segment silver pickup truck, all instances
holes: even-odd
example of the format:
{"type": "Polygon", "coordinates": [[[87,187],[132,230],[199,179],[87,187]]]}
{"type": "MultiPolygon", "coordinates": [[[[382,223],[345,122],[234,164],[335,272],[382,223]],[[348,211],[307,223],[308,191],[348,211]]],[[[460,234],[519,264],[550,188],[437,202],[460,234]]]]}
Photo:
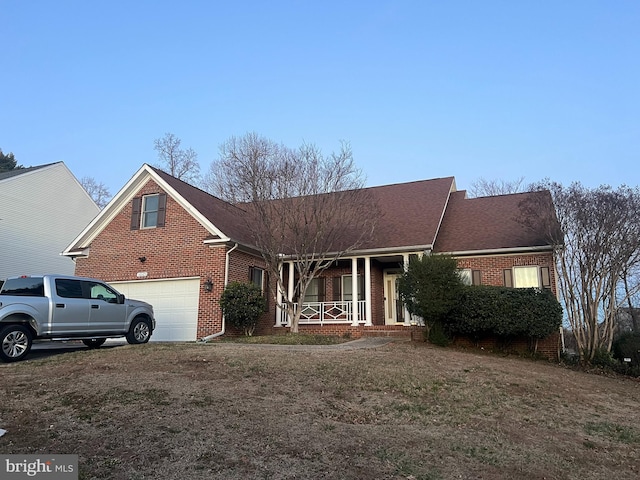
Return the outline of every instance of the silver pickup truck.
{"type": "Polygon", "coordinates": [[[91,348],[98,348],[109,338],[126,337],[128,343],[137,344],[148,342],[155,327],[155,320],[152,306],[145,302],[128,299],[107,284],[97,279],[57,275],[43,275],[7,278],[0,288],[0,359],[9,362],[21,360],[27,355],[34,340],[60,340],[79,339],[91,348]]]}

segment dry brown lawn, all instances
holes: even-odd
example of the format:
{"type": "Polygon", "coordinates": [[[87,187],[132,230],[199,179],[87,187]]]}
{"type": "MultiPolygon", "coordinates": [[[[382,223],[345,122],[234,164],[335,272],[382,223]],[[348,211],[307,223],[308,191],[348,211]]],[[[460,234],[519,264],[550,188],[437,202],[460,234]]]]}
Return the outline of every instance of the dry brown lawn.
{"type": "Polygon", "coordinates": [[[306,479],[325,478],[348,479],[638,479],[640,475],[640,384],[637,380],[574,371],[549,363],[399,342],[367,350],[343,350],[332,346],[314,349],[225,344],[153,344],[74,352],[12,364],[0,364],[0,427],[8,431],[0,440],[1,454],[54,453],[79,454],[80,479],[306,479]]]}

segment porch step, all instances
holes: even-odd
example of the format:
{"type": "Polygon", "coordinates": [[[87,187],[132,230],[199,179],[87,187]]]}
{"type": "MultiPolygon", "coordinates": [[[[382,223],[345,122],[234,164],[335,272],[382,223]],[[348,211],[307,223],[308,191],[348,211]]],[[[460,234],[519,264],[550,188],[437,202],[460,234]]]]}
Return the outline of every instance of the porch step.
{"type": "Polygon", "coordinates": [[[412,329],[393,330],[371,329],[373,330],[364,329],[362,336],[365,337],[390,337],[412,339],[412,329]]]}

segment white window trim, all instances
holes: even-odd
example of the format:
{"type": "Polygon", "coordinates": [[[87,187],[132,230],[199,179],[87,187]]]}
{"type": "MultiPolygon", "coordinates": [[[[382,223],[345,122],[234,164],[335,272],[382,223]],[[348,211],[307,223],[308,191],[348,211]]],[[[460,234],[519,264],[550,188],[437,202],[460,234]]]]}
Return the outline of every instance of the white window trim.
{"type": "Polygon", "coordinates": [[[470,286],[473,285],[473,270],[469,268],[464,268],[462,269],[458,269],[458,273],[464,285],[470,286]]]}
{"type": "Polygon", "coordinates": [[[542,282],[541,278],[540,267],[536,265],[529,265],[527,266],[515,266],[512,268],[513,274],[513,284],[514,288],[538,288],[538,289],[542,288],[542,282]],[[518,286],[516,271],[520,269],[536,269],[537,285],[532,287],[530,286],[518,286]]]}
{"type": "Polygon", "coordinates": [[[158,194],[150,194],[148,195],[143,195],[140,210],[140,229],[146,229],[157,228],[159,212],[160,201],[159,197],[161,196],[158,194]],[[146,207],[147,203],[147,199],[155,196],[158,200],[158,205],[156,210],[147,210],[146,207]],[[146,226],[144,224],[146,217],[146,213],[151,213],[156,212],[156,220],[154,225],[150,225],[146,226]]]}

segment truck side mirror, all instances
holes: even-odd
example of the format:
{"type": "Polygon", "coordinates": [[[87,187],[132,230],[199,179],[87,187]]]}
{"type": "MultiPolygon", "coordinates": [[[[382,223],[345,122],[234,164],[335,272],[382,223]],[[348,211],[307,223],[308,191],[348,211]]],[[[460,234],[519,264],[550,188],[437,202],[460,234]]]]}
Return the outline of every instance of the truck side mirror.
{"type": "Polygon", "coordinates": [[[117,297],[117,300],[118,304],[124,304],[125,299],[125,295],[119,293],[117,297]]]}

